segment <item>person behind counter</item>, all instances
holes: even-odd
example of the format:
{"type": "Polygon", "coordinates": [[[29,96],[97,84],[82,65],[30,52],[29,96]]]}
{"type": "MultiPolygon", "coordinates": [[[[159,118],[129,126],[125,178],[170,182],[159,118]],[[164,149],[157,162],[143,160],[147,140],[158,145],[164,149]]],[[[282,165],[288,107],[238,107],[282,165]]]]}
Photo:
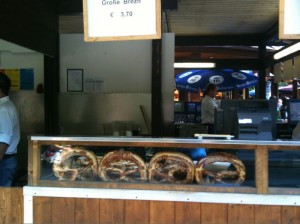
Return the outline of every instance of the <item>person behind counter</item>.
{"type": "Polygon", "coordinates": [[[17,157],[16,159],[17,148],[20,138],[20,132],[18,115],[16,109],[14,105],[10,100],[8,95],[10,90],[11,82],[9,78],[4,74],[0,72],[0,186],[12,186],[13,179],[17,169],[17,157]]]}
{"type": "Polygon", "coordinates": [[[218,90],[218,88],[215,84],[209,83],[206,87],[204,94],[205,96],[202,101],[201,110],[201,123],[204,125],[208,126],[208,134],[214,134],[214,115],[215,109],[219,107],[217,102],[215,98],[217,94],[218,90]]]}

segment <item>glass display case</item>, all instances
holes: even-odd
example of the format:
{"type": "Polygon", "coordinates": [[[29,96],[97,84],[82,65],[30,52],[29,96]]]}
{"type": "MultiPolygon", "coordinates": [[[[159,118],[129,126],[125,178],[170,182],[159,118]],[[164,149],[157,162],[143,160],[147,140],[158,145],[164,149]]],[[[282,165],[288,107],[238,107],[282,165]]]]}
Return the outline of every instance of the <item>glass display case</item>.
{"type": "Polygon", "coordinates": [[[193,138],[187,139],[150,138],[104,137],[51,137],[31,136],[29,140],[28,186],[67,187],[103,188],[159,190],[193,191],[212,192],[265,193],[281,193],[285,191],[289,193],[298,193],[297,185],[293,190],[269,186],[269,161],[271,152],[276,151],[300,149],[299,142],[267,141],[210,140],[205,140],[193,138]]]}

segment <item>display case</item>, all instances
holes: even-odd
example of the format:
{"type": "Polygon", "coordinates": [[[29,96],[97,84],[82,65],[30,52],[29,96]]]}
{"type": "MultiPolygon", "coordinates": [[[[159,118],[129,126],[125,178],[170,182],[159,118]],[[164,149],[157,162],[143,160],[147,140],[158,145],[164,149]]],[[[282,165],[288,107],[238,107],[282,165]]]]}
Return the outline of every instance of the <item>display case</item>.
{"type": "MultiPolygon", "coordinates": [[[[229,140],[203,140],[194,138],[186,139],[157,138],[97,137],[53,137],[31,136],[29,140],[28,186],[91,188],[126,189],[153,190],[211,192],[275,194],[300,194],[299,188],[281,188],[269,186],[269,153],[276,151],[295,151],[300,150],[299,142],[293,141],[251,141],[229,140]]],[[[300,177],[296,177],[299,181],[300,177]]]]}

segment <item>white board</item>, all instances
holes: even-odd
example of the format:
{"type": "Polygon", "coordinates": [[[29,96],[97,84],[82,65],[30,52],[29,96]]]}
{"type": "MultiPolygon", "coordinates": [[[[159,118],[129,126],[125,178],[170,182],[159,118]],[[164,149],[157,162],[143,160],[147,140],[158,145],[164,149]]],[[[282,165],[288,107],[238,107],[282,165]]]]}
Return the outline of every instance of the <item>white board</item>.
{"type": "Polygon", "coordinates": [[[161,38],[161,5],[160,0],[83,0],[84,14],[84,27],[85,41],[89,42],[102,41],[128,40],[149,39],[157,39],[161,38]]]}
{"type": "Polygon", "coordinates": [[[280,0],[279,25],[279,38],[282,39],[300,39],[300,1],[298,0],[280,0]]]}

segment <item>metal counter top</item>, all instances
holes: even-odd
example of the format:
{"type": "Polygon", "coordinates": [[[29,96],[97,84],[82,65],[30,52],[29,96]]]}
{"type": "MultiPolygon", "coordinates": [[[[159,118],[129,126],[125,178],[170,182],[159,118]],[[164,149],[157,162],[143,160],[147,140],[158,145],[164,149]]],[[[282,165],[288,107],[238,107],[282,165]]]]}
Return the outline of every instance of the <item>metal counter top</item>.
{"type": "Polygon", "coordinates": [[[223,140],[205,139],[201,140],[199,139],[185,138],[187,139],[179,138],[159,138],[125,137],[84,137],[62,136],[29,136],[28,139],[32,141],[62,141],[66,142],[70,141],[81,142],[121,142],[128,143],[132,142],[143,143],[165,143],[182,144],[186,143],[193,144],[209,144],[232,145],[264,145],[291,146],[300,146],[300,141],[286,141],[278,140],[270,141],[248,140],[223,140]]]}

